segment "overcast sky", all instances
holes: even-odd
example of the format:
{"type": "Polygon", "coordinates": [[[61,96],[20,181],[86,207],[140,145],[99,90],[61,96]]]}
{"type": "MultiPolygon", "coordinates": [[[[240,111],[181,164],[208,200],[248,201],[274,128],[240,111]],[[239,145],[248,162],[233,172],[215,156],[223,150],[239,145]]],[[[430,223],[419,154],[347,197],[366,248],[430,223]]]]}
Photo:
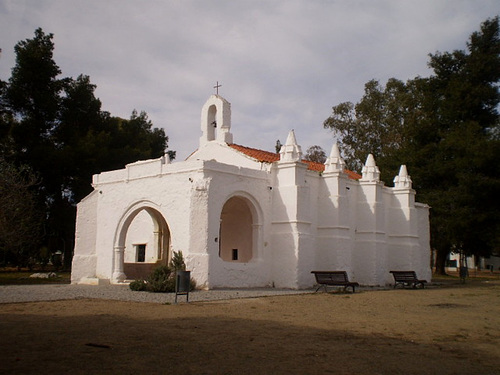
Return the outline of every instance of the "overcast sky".
{"type": "Polygon", "coordinates": [[[62,77],[74,77],[85,73],[97,87],[96,94],[102,102],[102,108],[115,116],[129,118],[133,109],[146,111],[155,126],[164,128],[170,139],[169,148],[177,151],[177,160],[183,160],[199,146],[201,107],[212,93],[217,80],[222,86],[218,91],[232,106],[232,133],[236,144],[273,151],[277,138],[284,142],[290,129],[295,129],[297,140],[304,152],[312,145],[320,145],[329,153],[333,140],[332,133],[323,128],[323,121],[331,114],[331,107],[345,101],[357,102],[363,94],[364,84],[372,78],[384,83],[392,77],[404,80],[429,75],[428,54],[466,48],[466,42],[472,32],[479,30],[482,21],[500,14],[500,1],[496,0],[266,0],[177,0],[140,1],[114,0],[0,0],[0,79],[7,80],[15,63],[14,46],[18,41],[33,38],[35,29],[41,26],[45,33],[53,33],[55,46],[54,59],[62,71],[62,77]]]}

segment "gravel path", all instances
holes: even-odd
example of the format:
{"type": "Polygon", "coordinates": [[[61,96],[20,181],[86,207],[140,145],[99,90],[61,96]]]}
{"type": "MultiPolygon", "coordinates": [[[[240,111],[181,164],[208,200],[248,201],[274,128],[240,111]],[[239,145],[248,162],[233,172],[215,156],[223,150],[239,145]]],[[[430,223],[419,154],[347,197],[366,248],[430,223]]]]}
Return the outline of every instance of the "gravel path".
{"type": "MultiPolygon", "coordinates": [[[[24,285],[0,286],[0,304],[5,303],[12,303],[42,301],[69,300],[74,299],[102,299],[128,301],[158,303],[174,303],[175,297],[175,293],[155,293],[131,291],[128,285],[115,285],[97,286],[65,284],[24,285]]],[[[247,298],[282,295],[312,293],[312,290],[265,289],[234,289],[199,291],[194,291],[189,294],[189,302],[202,301],[224,300],[239,298],[247,298]]],[[[186,302],[186,296],[179,294],[177,302],[186,302]]]]}

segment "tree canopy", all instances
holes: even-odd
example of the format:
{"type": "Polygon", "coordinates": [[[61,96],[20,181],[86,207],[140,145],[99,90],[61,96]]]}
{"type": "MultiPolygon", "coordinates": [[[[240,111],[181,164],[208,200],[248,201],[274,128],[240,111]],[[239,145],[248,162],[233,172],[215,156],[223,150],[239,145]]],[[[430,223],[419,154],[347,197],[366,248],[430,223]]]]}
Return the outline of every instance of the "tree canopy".
{"type": "Polygon", "coordinates": [[[324,123],[324,127],[332,130],[338,139],[348,167],[359,171],[368,153],[374,153],[381,171],[383,180],[390,181],[401,164],[407,164],[420,200],[431,205],[431,244],[437,251],[437,271],[443,272],[446,258],[450,251],[461,251],[467,254],[486,255],[498,250],[500,229],[498,197],[500,193],[500,172],[499,168],[500,152],[500,119],[498,111],[500,100],[499,86],[500,80],[500,46],[499,17],[484,21],[479,31],[473,33],[466,44],[467,50],[430,54],[429,66],[434,72],[429,78],[417,77],[406,82],[391,77],[384,86],[374,79],[366,83],[363,98],[356,104],[345,102],[333,107],[332,114],[324,123]]]}
{"type": "Polygon", "coordinates": [[[175,151],[167,150],[168,138],[163,129],[155,128],[146,113],[133,110],[129,119],[115,118],[101,108],[101,101],[95,97],[96,85],[91,83],[90,78],[83,74],[76,78],[60,77],[61,71],[53,58],[53,34],[47,34],[39,27],[32,38],[18,42],[15,48],[16,62],[8,82],[0,81],[0,155],[9,165],[29,167],[39,180],[37,184],[27,186],[34,195],[37,209],[44,213],[42,244],[46,245],[53,252],[60,250],[65,252],[67,265],[71,262],[76,207],[76,203],[91,192],[92,175],[103,171],[122,168],[128,163],[139,160],[159,157],[168,152],[171,159],[175,159],[175,151]]]}
{"type": "Polygon", "coordinates": [[[307,160],[323,164],[327,161],[327,157],[326,153],[321,146],[315,145],[308,148],[304,157],[305,160],[307,160]]]}
{"type": "Polygon", "coordinates": [[[0,156],[0,246],[1,262],[5,263],[10,260],[17,265],[26,265],[32,255],[36,254],[37,246],[39,244],[41,227],[43,217],[36,205],[36,200],[30,188],[38,184],[37,177],[32,173],[28,167],[24,166],[17,168],[0,156]]]}

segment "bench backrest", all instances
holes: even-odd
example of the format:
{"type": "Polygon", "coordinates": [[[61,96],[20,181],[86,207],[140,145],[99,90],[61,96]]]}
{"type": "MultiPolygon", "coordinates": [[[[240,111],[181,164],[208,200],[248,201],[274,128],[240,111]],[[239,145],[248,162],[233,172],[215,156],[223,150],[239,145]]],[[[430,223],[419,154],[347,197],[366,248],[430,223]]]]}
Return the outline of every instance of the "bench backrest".
{"type": "Polygon", "coordinates": [[[313,271],[314,274],[318,283],[331,282],[349,282],[348,278],[347,273],[346,271],[313,271]]]}
{"type": "Polygon", "coordinates": [[[417,280],[417,276],[415,271],[391,271],[389,272],[393,274],[395,280],[398,281],[412,281],[417,280]]]}

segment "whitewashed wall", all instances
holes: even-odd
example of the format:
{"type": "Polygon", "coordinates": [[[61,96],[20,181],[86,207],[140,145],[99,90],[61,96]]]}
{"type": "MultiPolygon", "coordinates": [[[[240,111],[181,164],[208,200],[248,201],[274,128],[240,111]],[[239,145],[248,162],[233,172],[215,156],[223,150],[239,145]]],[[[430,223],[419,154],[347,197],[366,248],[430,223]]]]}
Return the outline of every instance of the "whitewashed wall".
{"type": "Polygon", "coordinates": [[[135,260],[134,244],[148,243],[147,261],[154,261],[152,227],[154,222],[146,212],[140,213],[128,227],[132,217],[141,209],[154,210],[166,224],[170,236],[169,251],[182,251],[193,277],[201,288],[233,287],[238,288],[271,286],[287,288],[307,288],[315,284],[311,270],[346,270],[352,280],[365,285],[383,285],[393,282],[389,271],[395,269],[409,269],[417,271],[419,277],[430,281],[429,251],[429,206],[416,203],[409,176],[400,173],[396,188],[386,187],[379,179],[380,174],[373,158],[368,157],[361,181],[350,180],[343,171],[343,163],[335,144],[323,175],[306,169],[307,165],[301,162],[301,150],[292,131],[281,151],[281,160],[272,164],[259,162],[229,147],[226,142],[232,140],[229,103],[213,95],[203,108],[200,147],[184,162],[170,163],[167,157],[130,164],[121,170],[107,172],[94,176],[94,191],[78,205],[75,255],[73,260],[72,283],[120,282],[125,277],[117,265],[135,260]],[[235,196],[245,200],[252,214],[252,256],[248,262],[224,260],[219,256],[221,213],[226,202],[235,196]],[[209,126],[216,118],[217,130],[209,126]]]}

